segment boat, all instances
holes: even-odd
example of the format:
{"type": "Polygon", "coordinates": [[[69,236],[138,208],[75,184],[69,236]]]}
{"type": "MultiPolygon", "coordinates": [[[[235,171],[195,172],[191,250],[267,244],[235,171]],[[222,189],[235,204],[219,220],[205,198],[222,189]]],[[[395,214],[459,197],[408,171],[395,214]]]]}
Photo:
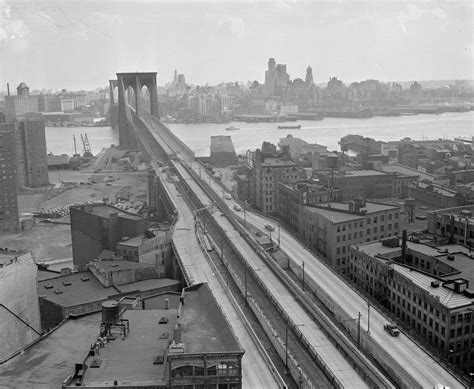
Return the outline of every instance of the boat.
{"type": "Polygon", "coordinates": [[[233,131],[240,130],[240,128],[236,127],[235,127],[231,125],[232,126],[226,127],[226,131],[233,131]]]}
{"type": "Polygon", "coordinates": [[[293,125],[295,126],[289,125],[282,125],[277,127],[279,128],[277,129],[301,129],[301,125],[293,125]]]}

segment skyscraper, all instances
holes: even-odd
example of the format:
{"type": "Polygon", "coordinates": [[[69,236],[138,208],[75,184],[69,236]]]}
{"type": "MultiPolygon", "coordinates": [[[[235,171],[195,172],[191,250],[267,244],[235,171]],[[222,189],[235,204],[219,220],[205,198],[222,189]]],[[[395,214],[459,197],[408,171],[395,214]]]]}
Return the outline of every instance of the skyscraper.
{"type": "Polygon", "coordinates": [[[35,115],[30,117],[27,115],[26,120],[19,123],[19,128],[22,151],[21,149],[24,172],[24,180],[21,184],[28,187],[41,187],[49,185],[49,181],[47,161],[47,154],[45,134],[45,125],[41,115],[35,115]]]}
{"type": "Polygon", "coordinates": [[[311,86],[314,82],[313,77],[312,70],[311,66],[308,66],[307,69],[306,74],[305,81],[308,86],[311,86]]]}
{"type": "Polygon", "coordinates": [[[14,124],[6,124],[2,123],[0,126],[0,234],[4,232],[17,232],[19,229],[19,218],[17,198],[17,172],[16,168],[17,164],[15,141],[15,128],[14,124]]]}

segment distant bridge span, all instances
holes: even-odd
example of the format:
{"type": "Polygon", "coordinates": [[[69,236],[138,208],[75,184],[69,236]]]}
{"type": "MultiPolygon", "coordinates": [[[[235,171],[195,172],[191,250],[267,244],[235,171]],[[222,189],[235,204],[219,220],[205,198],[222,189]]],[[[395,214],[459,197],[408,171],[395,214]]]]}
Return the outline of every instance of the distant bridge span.
{"type": "Polygon", "coordinates": [[[150,148],[158,144],[160,149],[154,151],[155,156],[171,158],[180,158],[189,159],[194,158],[194,153],[160,121],[161,114],[157,95],[156,72],[144,72],[140,73],[117,73],[117,80],[110,80],[111,97],[116,86],[118,90],[118,110],[119,146],[124,149],[140,149],[150,156],[150,148]],[[147,87],[149,96],[145,97],[142,92],[143,87],[147,87]]]}

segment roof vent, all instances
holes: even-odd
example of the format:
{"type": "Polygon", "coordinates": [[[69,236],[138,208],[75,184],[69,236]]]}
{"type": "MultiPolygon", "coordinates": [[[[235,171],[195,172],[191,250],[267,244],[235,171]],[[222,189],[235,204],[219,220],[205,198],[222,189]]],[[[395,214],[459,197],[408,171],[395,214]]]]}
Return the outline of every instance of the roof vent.
{"type": "Polygon", "coordinates": [[[88,281],[91,279],[87,276],[83,276],[82,278],[81,276],[81,280],[84,282],[88,281]]]}
{"type": "Polygon", "coordinates": [[[448,254],[447,257],[448,260],[453,261],[454,261],[455,258],[453,254],[448,254]]]}
{"type": "Polygon", "coordinates": [[[70,286],[71,284],[72,283],[68,280],[64,280],[66,281],[63,281],[63,285],[66,286],[70,286]]]}
{"type": "Polygon", "coordinates": [[[164,360],[164,356],[163,355],[159,355],[154,359],[153,364],[163,364],[164,360]]]}
{"type": "Polygon", "coordinates": [[[53,287],[53,285],[49,283],[45,283],[47,284],[44,284],[44,287],[47,289],[52,289],[53,287]]]}
{"type": "Polygon", "coordinates": [[[57,289],[53,292],[56,294],[62,294],[63,293],[62,290],[58,289],[57,289]]]}
{"type": "Polygon", "coordinates": [[[165,332],[160,335],[160,339],[168,339],[169,337],[169,333],[167,332],[165,332]]]}
{"type": "Polygon", "coordinates": [[[111,264],[110,267],[113,267],[116,268],[120,266],[117,264],[111,264]]]}
{"type": "Polygon", "coordinates": [[[168,318],[166,317],[162,317],[160,318],[158,323],[160,324],[164,324],[168,323],[168,318]]]}
{"type": "Polygon", "coordinates": [[[440,286],[440,282],[438,281],[432,281],[431,283],[431,287],[436,288],[440,286]]]}

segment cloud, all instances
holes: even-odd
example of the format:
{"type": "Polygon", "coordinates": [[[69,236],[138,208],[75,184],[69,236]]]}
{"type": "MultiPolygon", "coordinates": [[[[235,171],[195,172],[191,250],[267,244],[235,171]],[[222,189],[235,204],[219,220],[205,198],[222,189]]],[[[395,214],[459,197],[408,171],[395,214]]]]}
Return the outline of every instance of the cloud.
{"type": "Polygon", "coordinates": [[[18,17],[13,13],[11,8],[6,1],[0,0],[0,39],[2,46],[17,51],[22,51],[28,48],[30,40],[30,32],[23,20],[18,17]]]}

